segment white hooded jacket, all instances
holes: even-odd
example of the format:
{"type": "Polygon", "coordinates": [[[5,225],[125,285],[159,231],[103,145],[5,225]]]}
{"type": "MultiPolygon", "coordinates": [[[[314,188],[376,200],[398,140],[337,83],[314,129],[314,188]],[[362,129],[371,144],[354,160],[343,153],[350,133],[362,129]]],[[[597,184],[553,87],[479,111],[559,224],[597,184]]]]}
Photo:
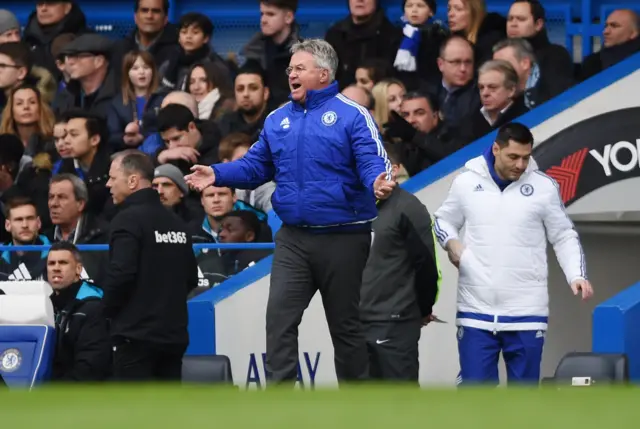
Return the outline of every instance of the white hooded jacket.
{"type": "Polygon", "coordinates": [[[491,331],[546,330],[549,312],[548,307],[546,239],[552,244],[560,265],[569,283],[577,279],[586,279],[586,272],[584,254],[572,222],[567,214],[559,193],[559,187],[555,180],[538,170],[536,163],[531,159],[528,168],[518,181],[510,183],[502,192],[493,179],[484,156],[480,156],[467,162],[464,171],[454,179],[447,199],[435,213],[434,231],[443,249],[449,240],[458,238],[463,225],[465,230],[462,240],[465,248],[460,258],[457,303],[457,324],[491,331]]]}

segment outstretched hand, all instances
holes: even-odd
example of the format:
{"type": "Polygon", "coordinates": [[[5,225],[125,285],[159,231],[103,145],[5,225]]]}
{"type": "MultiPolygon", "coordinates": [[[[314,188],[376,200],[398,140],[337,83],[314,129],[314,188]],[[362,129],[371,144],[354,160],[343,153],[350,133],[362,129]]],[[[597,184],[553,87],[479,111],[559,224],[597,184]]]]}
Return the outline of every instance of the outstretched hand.
{"type": "Polygon", "coordinates": [[[373,186],[374,192],[377,199],[382,200],[387,199],[390,195],[395,187],[396,187],[395,176],[396,175],[392,174],[391,180],[387,180],[387,173],[381,173],[376,179],[373,186]]]}
{"type": "Polygon", "coordinates": [[[189,187],[199,192],[201,192],[206,188],[213,185],[215,181],[215,175],[212,167],[204,165],[195,165],[191,167],[192,173],[184,177],[186,182],[189,187]]]}

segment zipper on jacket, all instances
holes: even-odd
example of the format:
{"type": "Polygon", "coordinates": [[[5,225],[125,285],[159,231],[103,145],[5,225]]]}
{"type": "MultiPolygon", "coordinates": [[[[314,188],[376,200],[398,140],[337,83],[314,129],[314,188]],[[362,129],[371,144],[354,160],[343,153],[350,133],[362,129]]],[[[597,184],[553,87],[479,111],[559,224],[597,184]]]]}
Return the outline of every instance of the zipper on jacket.
{"type": "Polygon", "coordinates": [[[497,335],[497,331],[498,317],[497,315],[494,315],[494,325],[493,334],[494,336],[497,335]]]}
{"type": "Polygon", "coordinates": [[[304,183],[303,179],[304,147],[304,130],[307,114],[307,110],[305,107],[303,115],[303,120],[302,125],[299,129],[301,130],[297,141],[297,176],[298,190],[297,201],[298,215],[299,221],[301,224],[303,219],[302,212],[303,208],[302,201],[303,189],[304,183]]]}

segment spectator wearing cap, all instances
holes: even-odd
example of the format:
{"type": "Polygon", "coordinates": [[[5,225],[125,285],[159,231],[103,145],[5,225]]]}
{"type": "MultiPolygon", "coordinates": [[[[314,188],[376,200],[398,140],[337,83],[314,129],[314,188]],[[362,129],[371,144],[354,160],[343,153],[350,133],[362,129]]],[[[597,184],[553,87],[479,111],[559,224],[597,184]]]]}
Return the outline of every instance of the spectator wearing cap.
{"type": "Polygon", "coordinates": [[[399,155],[399,161],[406,169],[409,175],[413,176],[461,148],[465,143],[456,137],[454,132],[441,119],[437,100],[431,94],[420,92],[409,92],[404,97],[400,107],[400,113],[391,112],[391,118],[385,129],[385,136],[392,141],[397,141],[397,151],[399,155]]]}
{"type": "Polygon", "coordinates": [[[110,40],[97,34],[83,34],[65,46],[61,52],[65,57],[65,67],[70,76],[71,80],[64,90],[59,93],[54,102],[54,108],[57,114],[74,109],[81,109],[87,112],[101,116],[106,120],[114,96],[120,92],[116,73],[111,70],[109,62],[112,51],[112,44],[110,40]]]}
{"type": "Polygon", "coordinates": [[[243,133],[248,135],[254,141],[256,140],[260,131],[269,112],[268,105],[268,101],[270,97],[270,89],[267,85],[264,70],[249,64],[241,67],[235,79],[234,93],[235,95],[235,102],[237,107],[234,111],[228,112],[217,120],[217,124],[223,137],[233,133],[243,133]]]}
{"type": "Polygon", "coordinates": [[[4,9],[0,9],[0,44],[11,42],[19,42],[21,39],[21,33],[20,31],[21,27],[15,15],[11,11],[4,9]]]}
{"type": "Polygon", "coordinates": [[[189,198],[190,191],[184,179],[184,175],[176,166],[169,164],[158,166],[155,170],[152,186],[159,194],[161,203],[168,209],[172,211],[176,214],[187,224],[201,219],[204,214],[204,212],[197,199],[189,198]]]}
{"type": "Polygon", "coordinates": [[[438,83],[442,77],[437,64],[440,47],[449,35],[448,31],[440,21],[430,22],[437,10],[436,0],[403,0],[402,8],[404,14],[402,19],[404,23],[402,31],[403,37],[399,48],[395,56],[394,65],[399,77],[409,90],[415,90],[423,86],[421,82],[426,81],[433,83],[438,83]]]}
{"type": "Polygon", "coordinates": [[[172,90],[187,90],[189,86],[189,78],[190,70],[197,64],[210,64],[215,67],[218,78],[217,86],[226,93],[232,87],[232,83],[229,69],[224,59],[211,48],[211,40],[213,36],[214,26],[212,22],[206,15],[196,12],[191,12],[181,16],[179,24],[179,53],[171,58],[164,64],[160,64],[160,73],[163,77],[162,84],[172,90]]]}
{"type": "Polygon", "coordinates": [[[179,31],[176,25],[169,23],[168,17],[170,0],[134,0],[134,14],[135,28],[122,40],[116,46],[117,53],[114,57],[115,69],[121,70],[121,61],[125,54],[131,51],[148,51],[154,58],[155,63],[160,69],[173,58],[179,55],[180,47],[178,42],[179,36],[179,31]]]}
{"type": "MultiPolygon", "coordinates": [[[[550,98],[565,91],[574,84],[574,71],[573,60],[566,47],[551,43],[547,34],[546,21],[546,12],[541,2],[537,0],[516,0],[511,6],[508,13],[506,31],[509,39],[524,39],[529,43],[535,57],[535,63],[532,69],[531,77],[533,81],[536,75],[540,75],[538,79],[546,80],[545,85],[552,85],[552,94],[550,98]]],[[[494,54],[497,49],[494,45],[494,54]]]]}
{"type": "Polygon", "coordinates": [[[62,54],[64,47],[73,41],[77,36],[71,33],[63,33],[55,38],[52,43],[51,50],[52,55],[55,61],[55,64],[59,72],[59,78],[57,91],[59,92],[63,90],[71,79],[66,67],[66,56],[62,54]]]}
{"type": "Polygon", "coordinates": [[[336,77],[341,89],[355,82],[355,72],[366,58],[385,58],[391,66],[401,43],[402,34],[400,30],[394,26],[386,16],[384,9],[380,7],[379,0],[349,0],[349,16],[333,25],[326,33],[325,40],[334,48],[338,55],[339,65],[336,77]]]}
{"type": "Polygon", "coordinates": [[[260,24],[261,31],[255,34],[241,50],[241,54],[246,60],[246,65],[265,70],[266,74],[266,79],[269,83],[271,103],[277,105],[287,101],[290,90],[288,80],[285,71],[289,64],[291,57],[290,49],[293,43],[301,39],[298,25],[295,21],[295,16],[298,6],[298,0],[260,0],[260,11],[261,15],[260,24]]]}
{"type": "MultiPolygon", "coordinates": [[[[221,220],[221,228],[219,234],[220,242],[225,243],[243,243],[247,244],[260,242],[262,224],[253,212],[244,210],[238,210],[227,213],[221,220]]],[[[221,251],[222,260],[227,276],[232,276],[251,266],[272,253],[272,250],[262,249],[243,249],[231,250],[227,249],[221,251]]]]}
{"type": "Polygon", "coordinates": [[[37,1],[35,10],[29,17],[23,35],[23,39],[30,47],[33,54],[34,64],[48,70],[59,81],[61,76],[55,63],[55,59],[51,51],[53,39],[64,33],[70,33],[79,35],[90,31],[87,26],[85,15],[75,2],[67,0],[59,1],[37,1]]]}

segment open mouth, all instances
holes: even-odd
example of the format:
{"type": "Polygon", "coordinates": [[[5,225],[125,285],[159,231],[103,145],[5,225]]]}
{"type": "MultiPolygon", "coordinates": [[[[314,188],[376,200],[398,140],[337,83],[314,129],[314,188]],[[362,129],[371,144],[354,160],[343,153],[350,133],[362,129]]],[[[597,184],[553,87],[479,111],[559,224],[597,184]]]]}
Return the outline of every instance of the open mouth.
{"type": "Polygon", "coordinates": [[[291,84],[292,89],[295,90],[299,89],[301,86],[302,85],[298,83],[295,83],[291,84]]]}

